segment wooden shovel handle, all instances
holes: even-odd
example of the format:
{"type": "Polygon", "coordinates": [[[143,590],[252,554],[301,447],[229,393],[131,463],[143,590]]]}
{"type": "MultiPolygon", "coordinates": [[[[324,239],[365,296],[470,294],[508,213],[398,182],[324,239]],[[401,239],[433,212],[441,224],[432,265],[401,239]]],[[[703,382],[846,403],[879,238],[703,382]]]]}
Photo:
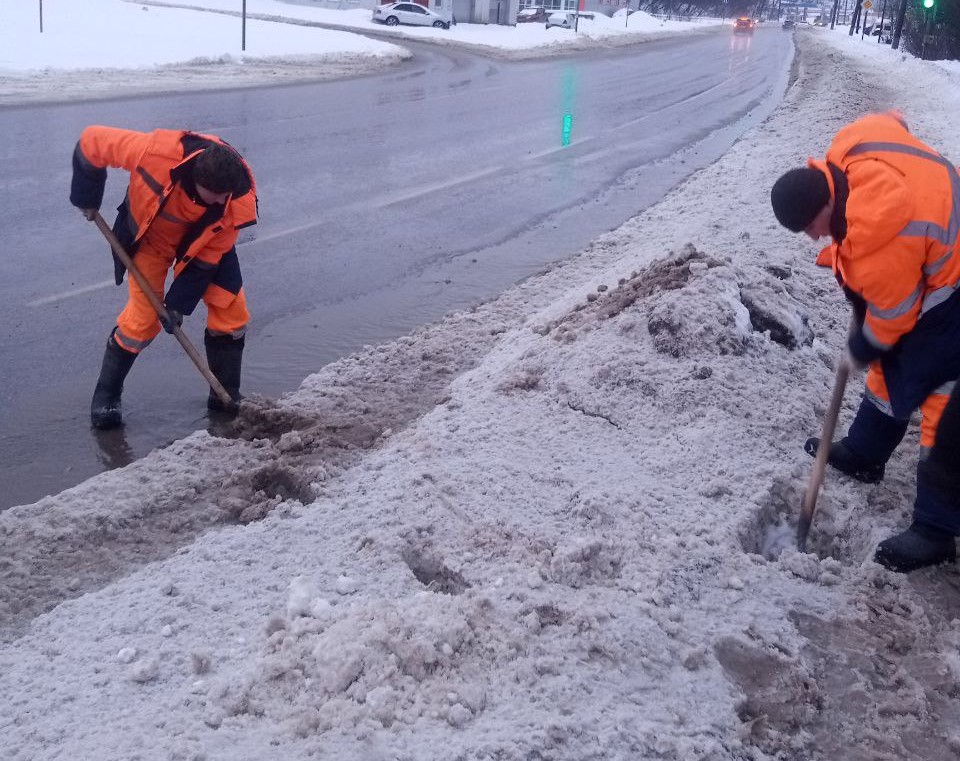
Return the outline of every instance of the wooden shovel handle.
{"type": "MultiPolygon", "coordinates": [[[[138,284],[159,318],[168,323],[170,319],[168,311],[156,295],[152,287],[127,253],[100,213],[95,210],[92,219],[108,242],[115,254],[138,284]]],[[[236,403],[209,368],[203,358],[179,326],[173,326],[173,334],[208,383],[210,387],[224,405],[228,408],[236,407],[236,403]]]]}
{"type": "Polygon", "coordinates": [[[850,365],[845,355],[840,359],[829,405],[825,415],[819,444],[807,489],[804,495],[798,524],[797,545],[800,552],[805,551],[806,540],[811,526],[819,490],[822,484],[829,454],[846,386],[850,373],[850,365]]]}

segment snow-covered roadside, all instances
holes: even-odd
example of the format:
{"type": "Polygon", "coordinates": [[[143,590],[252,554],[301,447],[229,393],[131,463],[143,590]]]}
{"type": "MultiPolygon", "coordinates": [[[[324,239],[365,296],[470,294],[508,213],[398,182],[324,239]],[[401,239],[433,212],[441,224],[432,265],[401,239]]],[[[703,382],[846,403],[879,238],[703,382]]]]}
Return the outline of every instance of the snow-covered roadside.
{"type": "MultiPolygon", "coordinates": [[[[922,72],[943,107],[935,112],[913,86],[914,71],[878,73],[821,46],[825,38],[802,32],[799,78],[776,114],[741,140],[724,158],[570,262],[516,287],[478,313],[457,315],[429,332],[430,344],[411,337],[342,361],[313,378],[258,424],[286,436],[259,444],[290,482],[313,481],[314,503],[300,490],[261,484],[286,496],[263,520],[207,534],[169,558],[57,607],[0,652],[0,737],[10,759],[302,759],[594,759],[951,758],[960,752],[958,707],[950,697],[960,687],[958,575],[951,569],[895,577],[869,562],[872,544],[909,514],[915,451],[905,446],[882,485],[867,488],[830,475],[811,542],[825,560],[788,551],[773,563],[759,554],[769,528],[796,512],[810,464],[799,445],[821,416],[847,319],[846,306],[827,274],[813,267],[811,243],[779,229],[768,210],[767,189],[780,171],[824,150],[833,130],[867,110],[897,103],[923,138],[956,158],[957,86],[946,74],[922,72]],[[411,427],[386,436],[355,465],[339,475],[309,457],[313,441],[357,408],[337,369],[375,386],[404,363],[454,367],[467,327],[495,343],[474,369],[453,379],[441,403],[411,427]]],[[[75,510],[93,524],[111,521],[118,484],[161,495],[168,461],[159,452],[126,471],[99,476],[81,496],[76,489],[40,503],[53,525],[75,510]]],[[[200,496],[243,474],[250,444],[200,438],[179,455],[198,466],[235,449],[237,472],[201,474],[188,487],[200,496]]],[[[24,507],[0,516],[5,540],[15,542],[34,515],[24,507]]],[[[33,567],[27,550],[18,568],[4,567],[4,581],[33,567]]],[[[857,402],[851,389],[842,415],[847,423],[857,402]]],[[[196,498],[184,487],[175,496],[185,504],[196,498]]]]}
{"type": "Polygon", "coordinates": [[[303,60],[284,56],[239,62],[228,56],[217,60],[157,66],[142,70],[120,69],[78,70],[49,70],[21,73],[0,72],[0,107],[18,105],[52,103],[77,100],[90,100],[262,86],[314,82],[372,73],[411,57],[410,51],[392,46],[396,52],[375,56],[353,53],[324,55],[321,60],[303,60]]]}
{"type": "Polygon", "coordinates": [[[235,0],[202,0],[180,3],[157,0],[88,0],[80,13],[72,0],[47,0],[44,6],[44,30],[40,34],[37,6],[25,1],[0,8],[0,106],[252,86],[314,81],[360,75],[393,66],[412,55],[408,49],[389,41],[411,40],[475,50],[486,55],[517,59],[549,55],[601,46],[634,44],[672,35],[724,32],[716,22],[664,22],[642,13],[630,15],[628,27],[621,20],[602,17],[586,22],[578,33],[561,29],[546,30],[543,24],[522,24],[515,27],[461,23],[448,30],[408,27],[392,29],[372,22],[370,10],[330,10],[272,0],[248,0],[246,51],[241,50],[241,13],[235,0]]]}
{"type": "Polygon", "coordinates": [[[165,92],[173,92],[321,80],[365,73],[390,66],[411,56],[409,51],[393,44],[344,31],[326,30],[255,20],[248,21],[246,52],[241,51],[241,23],[231,17],[181,9],[156,7],[113,0],[85,0],[81,11],[72,0],[46,0],[41,34],[36,3],[24,1],[0,8],[0,106],[165,92]]]}
{"type": "MultiPolygon", "coordinates": [[[[513,60],[555,55],[578,50],[636,44],[679,34],[702,34],[729,31],[730,21],[712,18],[687,21],[660,20],[644,12],[635,12],[627,18],[613,18],[600,14],[580,19],[576,32],[555,27],[548,29],[541,23],[523,23],[512,26],[491,24],[459,23],[448,29],[408,26],[387,27],[372,20],[370,9],[333,10],[285,0],[247,0],[247,15],[259,19],[319,25],[328,28],[372,33],[385,38],[407,39],[476,50],[483,53],[513,60]]],[[[210,10],[235,16],[240,15],[234,0],[125,0],[129,2],[145,2],[151,5],[210,10]]]]}

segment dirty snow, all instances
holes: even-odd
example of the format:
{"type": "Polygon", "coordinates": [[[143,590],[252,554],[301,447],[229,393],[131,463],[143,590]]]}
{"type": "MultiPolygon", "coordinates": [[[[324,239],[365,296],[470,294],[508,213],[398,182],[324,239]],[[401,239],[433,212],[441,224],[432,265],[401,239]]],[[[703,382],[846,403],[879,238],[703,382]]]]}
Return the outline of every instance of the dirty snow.
{"type": "MultiPolygon", "coordinates": [[[[916,456],[916,430],[891,463],[884,483],[869,487],[829,474],[810,538],[811,555],[787,549],[771,561],[763,553],[796,515],[811,463],[800,447],[824,413],[848,311],[828,273],[813,266],[814,245],[779,228],[768,209],[767,190],[781,171],[823,151],[837,127],[869,110],[899,105],[919,135],[955,159],[959,154],[957,72],[886,53],[880,62],[841,34],[798,30],[798,74],[778,111],[717,162],[570,261],[512,288],[495,301],[328,366],[276,404],[245,410],[236,440],[197,433],[132,465],[0,517],[3,646],[0,650],[0,733],[5,759],[501,759],[946,759],[960,757],[960,575],[952,568],[897,577],[869,561],[877,539],[909,521],[916,456]],[[216,527],[192,542],[176,538],[204,523],[216,527]]],[[[843,406],[841,426],[852,418],[861,383],[854,381],[843,406]]]]}

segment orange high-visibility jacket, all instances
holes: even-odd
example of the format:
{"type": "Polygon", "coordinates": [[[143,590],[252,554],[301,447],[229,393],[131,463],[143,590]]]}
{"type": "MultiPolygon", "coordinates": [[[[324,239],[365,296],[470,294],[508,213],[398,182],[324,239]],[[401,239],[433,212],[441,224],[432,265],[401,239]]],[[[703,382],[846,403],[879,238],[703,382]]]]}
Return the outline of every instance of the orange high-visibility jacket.
{"type": "Polygon", "coordinates": [[[913,329],[921,315],[947,300],[956,290],[960,276],[960,253],[954,253],[960,236],[960,178],[955,168],[942,156],[913,136],[895,112],[862,117],[838,132],[826,154],[826,163],[810,160],[810,165],[822,170],[827,177],[832,199],[837,203],[837,185],[828,165],[832,165],[843,173],[848,189],[845,205],[846,234],[832,246],[829,257],[839,281],[866,301],[866,314],[862,328],[862,354],[877,355],[892,348],[901,337],[913,329]]]}
{"type": "MultiPolygon", "coordinates": [[[[123,168],[131,173],[128,192],[114,231],[132,253],[186,172],[191,172],[194,159],[211,143],[226,144],[219,137],[179,130],[156,130],[148,133],[102,126],[90,126],[83,131],[74,154],[74,176],[70,202],[81,208],[100,208],[106,177],[106,167],[123,168]]],[[[249,181],[248,189],[229,198],[219,216],[207,214],[187,232],[177,248],[175,272],[178,276],[191,261],[198,268],[212,273],[225,255],[233,249],[239,229],[257,223],[257,200],[252,172],[244,161],[249,181]]]]}

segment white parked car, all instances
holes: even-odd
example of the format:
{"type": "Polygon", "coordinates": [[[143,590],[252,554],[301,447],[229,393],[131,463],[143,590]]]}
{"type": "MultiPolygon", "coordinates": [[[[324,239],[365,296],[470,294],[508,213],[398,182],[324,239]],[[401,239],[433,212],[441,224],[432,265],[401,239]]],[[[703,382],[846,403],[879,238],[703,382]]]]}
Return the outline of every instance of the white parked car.
{"type": "Polygon", "coordinates": [[[555,12],[550,14],[547,18],[545,24],[545,28],[558,27],[566,29],[574,29],[577,21],[577,16],[581,19],[588,19],[592,20],[595,15],[591,12],[583,12],[567,11],[565,12],[555,12]]]}
{"type": "Polygon", "coordinates": [[[399,24],[417,25],[448,29],[451,20],[417,3],[411,2],[398,2],[387,5],[378,6],[373,11],[372,20],[391,26],[395,26],[399,24]]]}

